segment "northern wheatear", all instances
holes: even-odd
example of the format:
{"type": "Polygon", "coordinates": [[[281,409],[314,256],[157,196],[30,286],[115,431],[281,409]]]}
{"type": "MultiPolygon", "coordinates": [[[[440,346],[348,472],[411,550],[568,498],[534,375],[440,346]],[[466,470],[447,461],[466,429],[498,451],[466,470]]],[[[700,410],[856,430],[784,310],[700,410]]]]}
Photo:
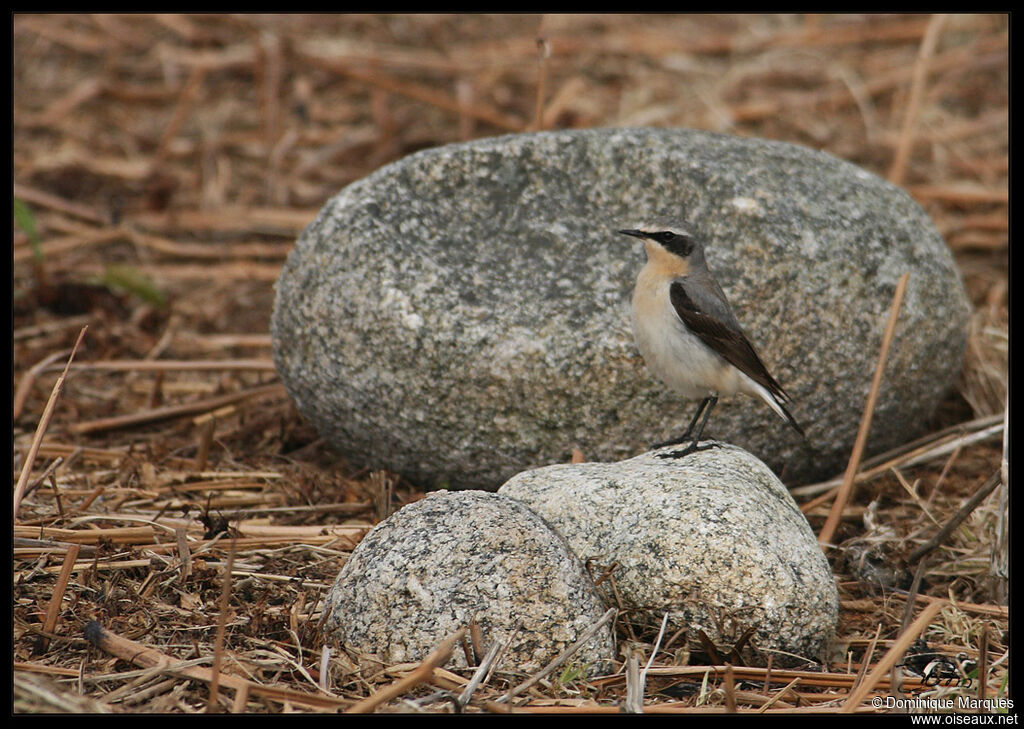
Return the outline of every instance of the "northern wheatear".
{"type": "Polygon", "coordinates": [[[761,398],[806,439],[804,431],[785,407],[790,398],[768,371],[735,317],[724,293],[707,267],[702,243],[688,232],[629,230],[617,231],[643,240],[648,262],[638,274],[632,300],[633,322],[636,343],[649,369],[670,388],[689,399],[703,398],[685,433],[679,438],[659,444],[655,448],[692,441],[684,449],[658,455],[677,458],[715,445],[697,446],[704,428],[719,397],[742,393],[761,398]]]}

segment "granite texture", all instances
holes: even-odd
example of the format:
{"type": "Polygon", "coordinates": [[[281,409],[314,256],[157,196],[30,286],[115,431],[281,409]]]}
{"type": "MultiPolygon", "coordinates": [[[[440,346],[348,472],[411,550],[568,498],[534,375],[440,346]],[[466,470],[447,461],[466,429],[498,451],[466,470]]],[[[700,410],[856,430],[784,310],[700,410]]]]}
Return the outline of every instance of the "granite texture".
{"type": "MultiPolygon", "coordinates": [[[[499,488],[499,494],[518,500],[538,513],[565,537],[576,554],[598,575],[612,565],[616,603],[629,611],[648,614],[647,624],[658,624],[666,611],[670,612],[668,634],[683,628],[698,648],[697,630],[703,630],[718,646],[732,646],[748,628],[754,628],[753,643],[764,655],[773,650],[775,665],[793,665],[793,655],[819,661],[826,656],[838,619],[838,595],[830,567],[807,522],[788,491],[766,465],[742,449],[725,445],[675,459],[663,459],[650,452],[619,463],[560,464],[520,473],[499,488]]],[[[608,601],[613,599],[611,579],[599,585],[608,601]]]]}
{"type": "MultiPolygon", "coordinates": [[[[326,633],[357,654],[371,655],[388,664],[422,660],[446,637],[474,620],[481,628],[485,651],[493,641],[510,642],[498,668],[503,671],[536,672],[575,642],[600,619],[606,610],[584,569],[563,538],[520,502],[494,493],[477,491],[440,491],[407,506],[376,526],[357,546],[326,597],[323,626],[326,633]]],[[[615,652],[612,630],[608,623],[571,660],[590,674],[609,669],[615,652]]],[[[465,667],[467,663],[463,650],[454,650],[449,665],[465,667]]]]}
{"type": "Polygon", "coordinates": [[[792,411],[811,437],[807,445],[762,403],[742,396],[720,402],[705,433],[754,451],[790,484],[840,473],[852,448],[897,280],[907,270],[911,276],[873,422],[868,455],[918,436],[960,369],[966,334],[968,303],[951,255],[925,213],[905,192],[849,163],[801,146],[681,129],[597,129],[503,136],[425,150],[391,164],[340,191],[301,235],[277,282],[272,328],[275,363],[295,404],[334,448],[354,464],[392,469],[423,486],[492,489],[522,469],[567,460],[574,446],[594,460],[619,460],[682,432],[696,405],[668,391],[648,372],[634,345],[628,306],[634,279],[645,258],[640,243],[614,232],[652,218],[679,221],[705,238],[708,262],[769,369],[794,398],[792,411]]]}

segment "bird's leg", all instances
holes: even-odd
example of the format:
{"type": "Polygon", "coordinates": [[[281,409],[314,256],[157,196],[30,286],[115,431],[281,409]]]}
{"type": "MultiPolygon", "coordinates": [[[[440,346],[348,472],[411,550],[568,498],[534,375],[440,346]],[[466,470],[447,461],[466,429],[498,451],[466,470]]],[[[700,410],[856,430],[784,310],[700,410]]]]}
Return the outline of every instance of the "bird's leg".
{"type": "MultiPolygon", "coordinates": [[[[716,404],[718,399],[717,395],[712,395],[702,402],[701,407],[698,411],[699,416],[703,409],[703,416],[695,436],[691,440],[690,444],[683,449],[662,454],[657,454],[662,458],[681,458],[694,452],[718,447],[718,443],[711,443],[704,446],[698,446],[699,442],[710,415],[716,404]]],[[[688,429],[687,438],[696,420],[696,416],[688,429]]]]}
{"type": "Polygon", "coordinates": [[[655,444],[650,448],[655,449],[673,445],[678,445],[691,440],[694,427],[713,398],[709,396],[703,399],[699,405],[693,417],[684,433],[679,437],[655,444]]]}

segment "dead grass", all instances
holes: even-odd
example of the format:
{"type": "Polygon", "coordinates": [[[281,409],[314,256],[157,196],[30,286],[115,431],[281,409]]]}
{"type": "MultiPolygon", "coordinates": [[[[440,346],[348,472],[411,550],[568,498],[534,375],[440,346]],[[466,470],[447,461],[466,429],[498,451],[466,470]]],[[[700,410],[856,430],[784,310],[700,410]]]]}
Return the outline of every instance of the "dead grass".
{"type": "MultiPolygon", "coordinates": [[[[915,592],[910,554],[933,537],[1002,466],[1001,429],[1008,382],[1008,19],[994,15],[912,16],[345,16],[19,15],[14,17],[14,193],[25,206],[13,231],[14,481],[25,474],[13,531],[14,711],[23,712],[333,711],[370,706],[380,711],[524,711],[596,713],[637,705],[636,669],[587,681],[557,670],[505,702],[500,699],[526,678],[496,670],[460,702],[469,678],[429,665],[384,666],[354,662],[335,647],[326,658],[315,630],[324,592],[371,524],[421,493],[393,474],[356,472],[329,454],[277,385],[267,335],[273,281],[296,235],[336,189],[416,149],[510,131],[616,125],[680,125],[799,142],[902,180],[947,238],[976,309],[959,390],[944,402],[915,463],[898,454],[862,462],[828,552],[839,582],[842,618],[831,663],[811,670],[783,671],[749,645],[742,665],[713,665],[715,648],[664,635],[641,689],[644,710],[679,713],[872,711],[870,698],[890,691],[904,648],[919,636],[943,655],[975,659],[985,670],[970,686],[930,686],[903,670],[904,695],[1005,697],[1008,672],[1006,585],[992,575],[1005,540],[1005,497],[997,487],[928,555],[915,592]],[[78,335],[89,327],[47,424],[40,419],[78,335]]],[[[795,490],[816,532],[824,525],[837,483],[795,490]]],[[[646,665],[659,631],[624,625],[640,663],[646,665]]]]}

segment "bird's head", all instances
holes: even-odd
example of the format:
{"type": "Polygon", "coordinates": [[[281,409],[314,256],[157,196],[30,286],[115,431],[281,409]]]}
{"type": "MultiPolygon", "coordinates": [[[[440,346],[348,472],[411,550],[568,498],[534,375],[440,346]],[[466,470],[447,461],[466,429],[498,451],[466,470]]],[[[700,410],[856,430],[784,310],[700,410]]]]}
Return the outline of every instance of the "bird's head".
{"type": "Polygon", "coordinates": [[[622,234],[638,238],[643,240],[648,259],[652,261],[659,260],[668,263],[671,259],[676,259],[687,264],[686,269],[704,265],[703,247],[700,241],[692,234],[684,230],[654,230],[627,229],[617,231],[622,234]]]}

